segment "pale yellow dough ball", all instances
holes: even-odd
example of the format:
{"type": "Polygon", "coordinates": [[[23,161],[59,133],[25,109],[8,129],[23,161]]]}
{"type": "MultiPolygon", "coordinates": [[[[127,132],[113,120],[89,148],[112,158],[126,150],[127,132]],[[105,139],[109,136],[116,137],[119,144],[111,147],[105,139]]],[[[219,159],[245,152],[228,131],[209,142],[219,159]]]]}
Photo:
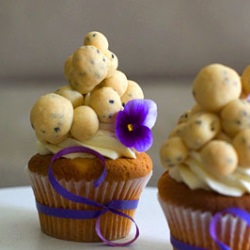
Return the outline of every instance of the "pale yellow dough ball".
{"type": "Polygon", "coordinates": [[[185,126],[188,124],[185,122],[181,122],[183,123],[178,123],[170,132],[168,135],[168,138],[176,136],[180,136],[181,137],[185,128],[185,126]]]}
{"type": "Polygon", "coordinates": [[[102,81],[106,78],[108,70],[109,64],[108,60],[105,56],[100,50],[93,46],[82,46],[75,51],[73,55],[72,62],[72,68],[69,75],[69,81],[71,86],[82,94],[86,94],[91,91],[102,81]]]}
{"type": "Polygon", "coordinates": [[[239,165],[242,167],[250,168],[250,129],[246,129],[241,131],[234,137],[233,141],[233,145],[235,148],[237,152],[239,160],[239,165]]]}
{"type": "Polygon", "coordinates": [[[98,88],[94,91],[91,94],[89,100],[89,106],[90,106],[94,109],[97,114],[100,121],[105,123],[109,123],[114,121],[114,117],[117,113],[119,111],[123,109],[119,94],[116,91],[109,87],[101,87],[103,88],[98,88]]]}
{"type": "Polygon", "coordinates": [[[202,112],[202,110],[200,106],[198,105],[194,105],[192,108],[186,111],[182,114],[180,116],[177,123],[179,124],[182,123],[187,122],[190,118],[191,116],[199,112],[202,112]]]}
{"type": "Polygon", "coordinates": [[[206,143],[215,137],[221,130],[221,126],[220,121],[218,116],[212,113],[206,112],[200,112],[198,113],[193,115],[187,122],[182,132],[182,137],[185,143],[190,149],[194,149],[195,150],[200,148],[206,143]]]}
{"type": "Polygon", "coordinates": [[[241,83],[240,78],[236,71],[230,68],[220,64],[211,64],[202,69],[201,70],[196,77],[193,84],[193,95],[198,104],[203,108],[208,111],[218,111],[231,101],[238,98],[240,96],[242,87],[241,88],[241,83]]]}
{"type": "Polygon", "coordinates": [[[71,87],[72,86],[67,85],[62,87],[58,89],[57,89],[55,93],[65,97],[66,98],[71,102],[74,108],[78,106],[83,105],[84,101],[84,98],[82,94],[71,87]]]}
{"type": "Polygon", "coordinates": [[[126,75],[122,72],[118,70],[117,70],[111,75],[113,76],[104,79],[101,84],[102,87],[109,87],[113,88],[121,97],[124,94],[128,86],[128,81],[126,75]]]}
{"type": "Polygon", "coordinates": [[[223,130],[230,136],[233,136],[237,134],[240,130],[245,129],[250,127],[250,103],[246,100],[240,99],[236,99],[227,104],[222,110],[221,113],[221,122],[223,130]]]}
{"type": "Polygon", "coordinates": [[[40,97],[34,105],[30,113],[30,119],[33,129],[34,129],[38,139],[42,142],[46,142],[54,144],[57,144],[61,142],[67,137],[71,127],[73,119],[73,108],[72,104],[69,100],[64,97],[54,93],[51,93],[40,97]]]}
{"type": "Polygon", "coordinates": [[[74,109],[74,115],[71,130],[71,136],[80,141],[83,141],[93,136],[97,133],[99,126],[99,121],[97,115],[94,110],[90,107],[85,105],[83,105],[74,109]]]}
{"type": "Polygon", "coordinates": [[[84,40],[83,44],[86,45],[91,45],[96,47],[103,51],[108,50],[109,44],[107,39],[105,35],[100,32],[96,31],[91,31],[93,32],[89,32],[84,38],[84,40]]]}
{"type": "Polygon", "coordinates": [[[250,92],[250,65],[248,65],[244,70],[241,77],[242,87],[244,92],[248,95],[250,92]]]}
{"type": "Polygon", "coordinates": [[[171,137],[164,142],[160,149],[160,158],[162,165],[168,168],[175,166],[182,163],[187,157],[189,153],[187,146],[184,144],[183,140],[179,137],[171,137]]]}
{"type": "Polygon", "coordinates": [[[127,88],[125,92],[121,97],[122,104],[124,105],[129,101],[133,99],[144,99],[144,94],[142,89],[137,82],[130,80],[128,80],[128,84],[127,88]]]}
{"type": "Polygon", "coordinates": [[[192,114],[191,110],[188,110],[186,111],[180,115],[178,119],[177,124],[179,124],[187,122],[189,118],[190,118],[192,114]]]}
{"type": "Polygon", "coordinates": [[[119,63],[117,56],[112,52],[108,50],[107,49],[104,53],[104,54],[109,60],[109,67],[107,75],[107,77],[111,77],[116,70],[117,70],[119,63]]]}
{"type": "Polygon", "coordinates": [[[222,176],[226,176],[232,173],[236,170],[238,163],[238,157],[236,151],[233,146],[225,141],[217,140],[213,140],[204,146],[204,147],[201,151],[201,159],[205,167],[210,171],[216,175],[222,176]]]}

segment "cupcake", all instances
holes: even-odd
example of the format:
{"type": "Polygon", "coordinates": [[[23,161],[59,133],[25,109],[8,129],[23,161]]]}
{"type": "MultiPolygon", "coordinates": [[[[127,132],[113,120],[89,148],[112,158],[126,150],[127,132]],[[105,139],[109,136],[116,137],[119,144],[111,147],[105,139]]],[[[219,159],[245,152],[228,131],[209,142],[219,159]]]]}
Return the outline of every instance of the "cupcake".
{"type": "Polygon", "coordinates": [[[250,170],[250,104],[248,99],[249,91],[250,67],[246,68],[241,76],[232,68],[219,64],[212,64],[202,68],[193,81],[192,92],[195,104],[182,114],[173,129],[162,144],[159,151],[161,163],[167,169],[158,180],[158,198],[170,230],[170,237],[173,248],[178,250],[189,249],[232,249],[243,250],[250,249],[250,170]]]}
{"type": "Polygon", "coordinates": [[[73,241],[88,242],[95,242],[102,241],[110,245],[125,245],[135,241],[139,234],[139,228],[133,219],[141,193],[151,177],[153,167],[151,158],[146,152],[151,146],[153,142],[153,136],[151,130],[155,123],[157,114],[157,106],[151,99],[144,99],[143,91],[137,82],[128,79],[124,73],[118,69],[118,60],[116,55],[109,50],[109,44],[107,39],[101,32],[89,32],[84,38],[83,45],[76,49],[65,61],[64,71],[68,84],[54,91],[38,98],[31,109],[30,116],[30,121],[37,139],[37,151],[30,159],[28,163],[28,172],[35,198],[41,229],[46,234],[56,238],[73,241]],[[133,224],[136,229],[134,236],[127,237],[133,224]],[[113,241],[126,237],[125,242],[119,243],[113,241]]]}

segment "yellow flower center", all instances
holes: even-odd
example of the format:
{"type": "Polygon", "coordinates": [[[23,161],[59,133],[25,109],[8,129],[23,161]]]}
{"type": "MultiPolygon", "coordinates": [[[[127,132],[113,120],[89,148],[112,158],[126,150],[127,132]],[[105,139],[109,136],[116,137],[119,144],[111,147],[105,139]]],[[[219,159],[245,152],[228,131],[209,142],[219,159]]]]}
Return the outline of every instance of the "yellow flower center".
{"type": "Polygon", "coordinates": [[[134,129],[134,128],[133,124],[128,124],[127,127],[129,132],[133,131],[134,129]]]}

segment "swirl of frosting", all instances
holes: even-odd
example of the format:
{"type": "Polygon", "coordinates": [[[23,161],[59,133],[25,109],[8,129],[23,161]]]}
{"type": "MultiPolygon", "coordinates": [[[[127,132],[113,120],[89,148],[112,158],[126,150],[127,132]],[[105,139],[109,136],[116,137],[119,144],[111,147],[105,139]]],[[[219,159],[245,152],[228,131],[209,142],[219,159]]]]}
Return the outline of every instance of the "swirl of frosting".
{"type": "Polygon", "coordinates": [[[185,183],[189,188],[193,190],[199,188],[208,190],[212,190],[223,195],[238,197],[246,193],[250,193],[250,168],[245,168],[238,166],[236,170],[232,174],[225,176],[213,175],[202,163],[200,154],[196,152],[192,152],[189,157],[184,164],[172,167],[169,171],[171,177],[177,181],[185,183]]]}
{"type": "MultiPolygon", "coordinates": [[[[120,143],[120,142],[116,137],[113,131],[104,129],[100,129],[94,136],[82,142],[72,138],[68,137],[62,142],[58,144],[38,143],[38,153],[44,155],[51,153],[55,154],[62,149],[71,146],[84,146],[92,149],[96,151],[106,157],[112,159],[116,159],[122,157],[135,158],[135,152],[131,149],[127,147],[120,143]]],[[[73,153],[75,154],[70,154],[64,157],[72,158],[81,157],[92,157],[82,153],[73,153]]]]}

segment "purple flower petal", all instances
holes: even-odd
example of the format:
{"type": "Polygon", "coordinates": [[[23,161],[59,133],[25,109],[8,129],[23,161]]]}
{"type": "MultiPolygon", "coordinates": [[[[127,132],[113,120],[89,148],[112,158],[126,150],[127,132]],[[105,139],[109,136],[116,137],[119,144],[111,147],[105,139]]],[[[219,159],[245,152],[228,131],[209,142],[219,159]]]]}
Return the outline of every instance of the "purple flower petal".
{"type": "Polygon", "coordinates": [[[151,100],[147,99],[148,100],[144,100],[148,107],[148,113],[146,118],[146,122],[145,120],[144,125],[150,128],[151,129],[155,124],[157,116],[157,106],[155,102],[151,100]]]}
{"type": "Polygon", "coordinates": [[[133,147],[138,151],[141,152],[147,151],[152,145],[153,143],[153,136],[151,131],[148,127],[142,126],[141,125],[140,129],[136,130],[135,133],[135,137],[137,137],[137,139],[135,139],[133,147]]]}
{"type": "Polygon", "coordinates": [[[137,121],[136,123],[152,128],[154,125],[156,121],[157,113],[157,106],[155,102],[151,100],[147,99],[135,99],[130,101],[126,104],[125,109],[124,111],[128,114],[129,114],[131,120],[135,119],[137,121]]]}
{"type": "Polygon", "coordinates": [[[124,111],[129,117],[129,119],[128,117],[130,123],[138,124],[142,124],[144,123],[148,112],[148,108],[146,104],[145,106],[144,100],[136,99],[137,100],[132,100],[128,102],[125,106],[124,111]]]}

